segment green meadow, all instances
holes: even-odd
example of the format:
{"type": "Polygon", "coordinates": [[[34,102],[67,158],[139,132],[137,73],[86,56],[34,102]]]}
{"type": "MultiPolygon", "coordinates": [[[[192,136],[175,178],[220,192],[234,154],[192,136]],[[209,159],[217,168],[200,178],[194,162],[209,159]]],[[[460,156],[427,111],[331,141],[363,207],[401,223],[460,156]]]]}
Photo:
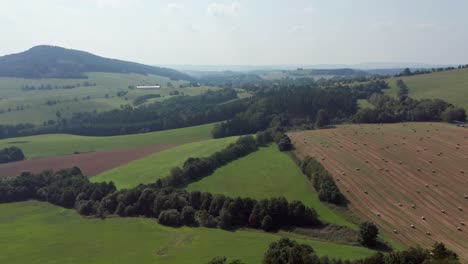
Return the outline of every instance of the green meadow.
{"type": "MultiPolygon", "coordinates": [[[[468,69],[445,71],[406,77],[401,78],[407,85],[409,88],[410,96],[417,99],[428,98],[436,99],[436,98],[445,100],[448,102],[468,109],[468,69]]],[[[396,80],[400,78],[392,78],[388,80],[391,88],[386,92],[391,95],[396,96],[397,93],[396,80]]]]}
{"type": "Polygon", "coordinates": [[[322,220],[332,223],[351,227],[355,229],[356,226],[337,214],[319,200],[318,195],[302,173],[299,168],[288,155],[279,151],[275,143],[268,147],[262,148],[258,151],[230,163],[218,169],[211,175],[197,182],[190,184],[187,189],[191,191],[197,190],[234,196],[249,197],[259,199],[283,196],[290,201],[295,200],[299,200],[316,210],[322,220]]]}
{"type": "Polygon", "coordinates": [[[168,78],[155,75],[125,74],[113,73],[95,73],[87,73],[87,79],[28,79],[0,77],[0,124],[9,124],[26,123],[41,124],[45,121],[57,119],[56,114],[59,110],[62,117],[69,117],[76,112],[106,111],[118,108],[122,105],[132,105],[133,99],[146,94],[160,94],[162,98],[155,98],[148,101],[148,103],[166,99],[172,97],[170,93],[177,91],[186,95],[197,95],[207,91],[220,89],[215,87],[195,87],[179,88],[181,84],[186,84],[186,81],[173,81],[168,78]],[[25,85],[32,86],[49,85],[58,86],[82,84],[85,82],[93,83],[97,85],[87,87],[83,86],[71,89],[38,90],[26,91],[22,89],[25,85]],[[160,85],[161,89],[128,89],[128,87],[138,85],[160,85]],[[59,102],[50,106],[45,103],[50,100],[59,102]],[[117,93],[123,91],[128,93],[123,96],[118,96],[117,93]]]}
{"type": "Polygon", "coordinates": [[[206,157],[217,151],[221,150],[229,144],[234,142],[238,137],[227,137],[229,138],[214,139],[186,144],[156,153],[105,172],[91,178],[91,181],[95,182],[108,181],[113,181],[119,189],[134,187],[141,183],[153,183],[158,179],[169,175],[171,168],[182,165],[188,157],[206,157]]]}
{"type": "Polygon", "coordinates": [[[198,126],[169,130],[147,133],[117,136],[97,137],[80,136],[65,134],[52,134],[33,136],[12,138],[0,140],[0,148],[4,148],[10,146],[15,146],[20,147],[28,158],[44,157],[58,155],[71,154],[75,152],[86,152],[102,150],[106,150],[163,144],[171,144],[186,143],[196,141],[211,139],[211,131],[214,124],[207,124],[198,126]]]}
{"type": "MultiPolygon", "coordinates": [[[[261,263],[262,256],[271,242],[280,239],[278,235],[254,231],[241,231],[231,232],[218,229],[196,228],[171,228],[157,224],[154,219],[136,218],[109,218],[104,220],[79,216],[74,210],[66,209],[42,202],[31,201],[16,203],[0,204],[0,232],[3,236],[0,240],[0,263],[18,264],[29,263],[90,263],[94,264],[103,263],[206,263],[215,256],[225,256],[231,259],[240,259],[247,263],[261,263]]],[[[365,248],[304,239],[295,238],[298,242],[310,244],[319,255],[328,255],[338,258],[345,258],[354,259],[371,255],[373,251],[365,248]]]]}

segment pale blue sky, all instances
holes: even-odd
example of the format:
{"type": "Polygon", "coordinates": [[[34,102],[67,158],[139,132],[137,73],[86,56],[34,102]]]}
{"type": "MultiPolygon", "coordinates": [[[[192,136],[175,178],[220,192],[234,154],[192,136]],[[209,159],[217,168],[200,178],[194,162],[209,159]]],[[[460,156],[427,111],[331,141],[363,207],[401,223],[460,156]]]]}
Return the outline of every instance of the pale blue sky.
{"type": "Polygon", "coordinates": [[[352,64],[364,62],[415,62],[439,64],[468,63],[468,21],[467,16],[468,0],[394,0],[390,1],[366,0],[215,0],[178,1],[160,0],[0,0],[0,55],[18,52],[39,44],[48,44],[89,51],[103,56],[136,61],[149,64],[256,65],[279,64],[352,64]]]}

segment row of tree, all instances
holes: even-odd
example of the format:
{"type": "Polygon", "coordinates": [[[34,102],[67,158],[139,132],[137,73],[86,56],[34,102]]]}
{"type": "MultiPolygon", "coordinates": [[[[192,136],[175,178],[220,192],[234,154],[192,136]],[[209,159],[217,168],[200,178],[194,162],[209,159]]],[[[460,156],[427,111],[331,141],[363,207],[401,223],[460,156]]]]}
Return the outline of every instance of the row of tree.
{"type": "Polygon", "coordinates": [[[314,158],[307,156],[300,163],[301,170],[312,183],[319,195],[319,200],[339,205],[346,205],[347,201],[345,197],[338,188],[329,172],[323,167],[323,165],[314,158]]]}
{"type": "Polygon", "coordinates": [[[22,90],[27,91],[40,90],[44,90],[63,89],[71,89],[83,87],[91,87],[96,86],[96,83],[93,83],[86,81],[82,83],[61,85],[45,84],[35,85],[27,84],[22,87],[22,90]]]}
{"type": "Polygon", "coordinates": [[[464,109],[459,107],[454,106],[440,99],[426,99],[418,100],[407,97],[404,93],[400,93],[401,97],[397,99],[386,95],[376,94],[371,95],[368,100],[375,108],[364,108],[358,111],[353,120],[359,123],[387,123],[411,121],[442,121],[451,122],[455,120],[460,121],[466,120],[466,113],[464,109]]]}
{"type": "Polygon", "coordinates": [[[232,161],[249,154],[258,150],[258,146],[257,142],[253,136],[244,136],[239,138],[236,142],[230,144],[222,150],[214,153],[208,157],[198,158],[189,157],[184,163],[182,167],[176,167],[172,168],[169,176],[161,179],[157,180],[156,185],[159,187],[181,187],[198,180],[213,173],[214,170],[232,161]]]}
{"type": "Polygon", "coordinates": [[[406,68],[400,73],[394,76],[397,77],[412,76],[416,75],[427,74],[435,72],[449,71],[451,70],[468,68],[468,65],[460,65],[457,67],[452,67],[454,66],[447,67],[443,67],[428,69],[418,69],[415,71],[411,71],[411,69],[407,68],[406,68]]]}
{"type": "Polygon", "coordinates": [[[233,100],[238,98],[236,92],[232,89],[225,89],[218,91],[210,91],[198,96],[181,96],[173,97],[163,101],[140,106],[135,108],[128,105],[123,106],[119,109],[103,112],[84,112],[74,113],[71,118],[65,118],[62,116],[57,116],[57,121],[51,124],[47,123],[41,126],[35,126],[31,124],[24,124],[13,126],[0,126],[0,137],[14,137],[41,134],[58,133],[67,133],[72,134],[101,136],[139,133],[164,130],[198,125],[225,120],[244,110],[247,103],[243,100],[233,100]]]}
{"type": "Polygon", "coordinates": [[[0,180],[0,202],[13,202],[31,199],[45,201],[68,208],[75,208],[81,215],[105,217],[107,215],[118,215],[123,217],[136,216],[153,217],[157,218],[160,224],[172,226],[201,226],[226,229],[241,227],[261,228],[266,231],[270,231],[287,226],[314,226],[320,224],[315,210],[307,207],[300,201],[288,202],[284,197],[260,200],[248,198],[233,198],[222,195],[215,195],[205,192],[190,192],[170,187],[161,188],[155,185],[141,185],[135,188],[116,191],[114,183],[90,183],[87,177],[83,176],[78,167],[53,173],[49,171],[38,174],[25,173],[15,178],[0,180]]]}
{"type": "Polygon", "coordinates": [[[21,149],[17,147],[13,146],[12,147],[4,148],[5,149],[0,149],[0,164],[3,163],[13,162],[16,161],[24,160],[25,157],[21,149]]]}
{"type": "Polygon", "coordinates": [[[435,243],[431,250],[420,248],[422,247],[412,247],[403,251],[391,252],[387,254],[377,253],[369,257],[352,261],[348,260],[335,259],[331,259],[327,256],[321,257],[317,255],[312,247],[306,244],[300,244],[293,240],[287,238],[283,238],[278,241],[271,243],[263,259],[263,264],[432,264],[440,263],[451,264],[459,264],[460,262],[456,253],[446,248],[443,243],[435,243]]]}

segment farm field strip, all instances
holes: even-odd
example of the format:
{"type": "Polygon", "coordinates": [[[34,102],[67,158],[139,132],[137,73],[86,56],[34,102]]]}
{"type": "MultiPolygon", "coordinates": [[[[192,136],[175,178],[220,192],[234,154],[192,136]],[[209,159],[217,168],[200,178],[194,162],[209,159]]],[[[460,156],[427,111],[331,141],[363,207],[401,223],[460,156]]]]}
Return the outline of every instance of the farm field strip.
{"type": "Polygon", "coordinates": [[[31,79],[0,77],[0,124],[6,124],[31,123],[39,125],[48,120],[56,120],[56,112],[60,110],[62,117],[71,117],[73,113],[87,111],[106,111],[118,108],[122,105],[131,104],[135,98],[148,94],[161,94],[160,98],[150,100],[150,102],[161,101],[174,96],[170,94],[176,91],[188,95],[197,95],[210,90],[217,90],[221,88],[208,86],[179,88],[180,85],[188,84],[188,81],[175,81],[165,77],[153,75],[91,72],[86,74],[88,79],[31,79]],[[83,86],[71,89],[34,90],[26,92],[22,89],[24,85],[35,86],[47,85],[58,86],[82,84],[86,82],[96,84],[96,86],[83,86]],[[129,86],[140,85],[152,85],[157,84],[161,85],[162,89],[128,89],[129,86]],[[126,92],[125,96],[118,96],[117,92],[126,92]],[[51,105],[46,104],[47,100],[56,102],[51,105]],[[17,110],[21,105],[23,110],[17,110]]]}
{"type": "Polygon", "coordinates": [[[465,247],[468,242],[468,230],[461,222],[468,223],[468,200],[463,197],[468,194],[468,130],[446,124],[432,123],[407,123],[409,124],[369,125],[351,125],[317,131],[295,132],[290,134],[297,149],[297,154],[301,157],[308,155],[316,157],[332,174],[340,189],[350,201],[350,207],[362,217],[376,222],[387,236],[406,245],[420,244],[424,246],[430,246],[436,241],[442,241],[467,260],[468,254],[465,247]]]}
{"type": "Polygon", "coordinates": [[[76,153],[77,152],[88,152],[119,149],[148,146],[164,144],[178,144],[210,139],[213,124],[206,124],[204,125],[168,130],[145,133],[116,136],[81,136],[66,134],[52,134],[13,138],[9,138],[0,140],[0,148],[4,148],[14,146],[21,148],[28,159],[41,157],[56,156],[76,153]]]}
{"type": "MultiPolygon", "coordinates": [[[[241,230],[233,232],[217,229],[184,227],[180,228],[172,228],[157,224],[154,219],[142,218],[108,218],[104,220],[83,217],[73,210],[61,208],[44,202],[29,201],[14,203],[0,204],[0,232],[4,238],[0,240],[0,262],[13,264],[31,263],[31,259],[38,263],[90,263],[94,264],[107,263],[206,263],[215,256],[226,256],[231,259],[240,259],[246,263],[261,263],[262,258],[270,243],[279,239],[280,235],[255,231],[241,230]]],[[[297,237],[291,237],[299,242],[311,245],[320,256],[326,255],[338,258],[355,259],[372,255],[375,252],[366,248],[305,239],[297,237]]]]}
{"type": "Polygon", "coordinates": [[[358,228],[354,224],[348,221],[336,213],[321,202],[311,184],[302,173],[300,169],[288,155],[279,151],[276,144],[271,144],[270,146],[261,148],[257,151],[230,163],[218,169],[211,175],[189,185],[186,190],[193,191],[203,191],[231,196],[249,197],[257,199],[262,199],[283,196],[289,201],[296,200],[300,200],[306,205],[315,209],[322,220],[339,225],[347,226],[353,228],[358,228]]]}
{"type": "Polygon", "coordinates": [[[186,144],[152,154],[142,158],[103,172],[90,179],[95,182],[104,181],[113,181],[118,189],[131,188],[141,184],[154,183],[157,179],[168,176],[172,168],[178,166],[182,166],[185,161],[191,157],[205,157],[210,155],[217,151],[221,150],[231,143],[232,143],[239,137],[227,137],[229,138],[213,139],[186,144]]]}
{"type": "Polygon", "coordinates": [[[153,153],[162,151],[176,146],[176,144],[164,144],[160,145],[125,149],[121,149],[110,151],[103,151],[47,157],[2,164],[0,164],[0,177],[12,177],[20,175],[24,171],[28,171],[34,173],[39,173],[48,170],[57,170],[75,167],[80,168],[84,175],[89,177],[114,168],[153,153]]]}

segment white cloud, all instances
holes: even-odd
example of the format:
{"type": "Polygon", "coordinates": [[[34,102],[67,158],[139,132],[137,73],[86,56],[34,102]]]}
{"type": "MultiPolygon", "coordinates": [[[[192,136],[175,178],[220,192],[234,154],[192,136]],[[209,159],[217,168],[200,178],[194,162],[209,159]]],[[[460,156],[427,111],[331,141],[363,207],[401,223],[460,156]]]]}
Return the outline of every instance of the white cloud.
{"type": "Polygon", "coordinates": [[[172,14],[177,13],[184,9],[184,5],[179,3],[170,3],[166,6],[165,11],[167,13],[172,14]]]}
{"type": "Polygon", "coordinates": [[[215,3],[211,3],[207,8],[207,14],[211,16],[222,17],[230,17],[237,16],[241,10],[242,6],[239,2],[233,2],[229,4],[215,3]]]}
{"type": "Polygon", "coordinates": [[[129,8],[140,7],[143,5],[142,4],[141,0],[96,0],[99,7],[104,8],[129,8]]]}

